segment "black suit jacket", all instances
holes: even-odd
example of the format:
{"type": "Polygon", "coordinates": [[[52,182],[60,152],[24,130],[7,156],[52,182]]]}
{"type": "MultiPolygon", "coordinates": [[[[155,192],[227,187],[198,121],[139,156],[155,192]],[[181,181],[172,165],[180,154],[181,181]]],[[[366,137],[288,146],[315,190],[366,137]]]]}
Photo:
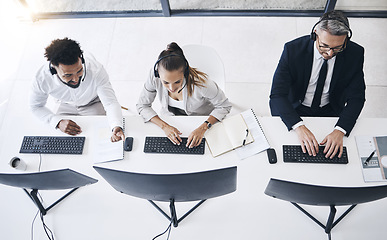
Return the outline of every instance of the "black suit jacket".
{"type": "MultiPolygon", "coordinates": [[[[295,109],[301,104],[304,99],[311,75],[313,60],[313,52],[315,47],[315,42],[311,40],[309,36],[303,36],[285,44],[283,52],[274,75],[270,97],[270,105],[272,116],[280,116],[283,121],[290,131],[292,126],[302,120],[295,109]]],[[[353,128],[365,102],[365,86],[363,69],[364,55],[364,48],[356,43],[349,41],[346,48],[343,52],[337,54],[336,58],[331,82],[329,90],[329,101],[334,111],[339,118],[336,125],[347,131],[347,137],[353,128]]]]}

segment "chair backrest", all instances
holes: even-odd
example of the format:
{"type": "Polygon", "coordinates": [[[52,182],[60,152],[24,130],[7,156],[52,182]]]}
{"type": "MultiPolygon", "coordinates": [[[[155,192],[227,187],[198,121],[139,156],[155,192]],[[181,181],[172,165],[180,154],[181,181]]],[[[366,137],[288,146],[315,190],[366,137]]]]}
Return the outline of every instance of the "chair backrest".
{"type": "Polygon", "coordinates": [[[189,44],[191,45],[186,45],[182,47],[185,56],[190,66],[196,68],[204,73],[208,74],[209,78],[215,82],[216,82],[219,87],[225,92],[225,74],[223,62],[217,52],[211,47],[202,45],[194,44],[189,44]]]}
{"type": "Polygon", "coordinates": [[[311,205],[329,206],[333,205],[337,206],[350,205],[364,203],[373,201],[387,197],[387,185],[366,187],[332,187],[312,185],[281,180],[271,178],[264,193],[270,196],[290,202],[311,205]]]}
{"type": "Polygon", "coordinates": [[[128,172],[98,167],[94,165],[94,169],[114,188],[118,191],[132,196],[155,201],[165,201],[169,202],[172,199],[177,202],[194,201],[207,199],[224,195],[236,191],[237,167],[233,167],[200,172],[181,174],[149,174],[128,172]]]}
{"type": "Polygon", "coordinates": [[[20,174],[0,173],[0,183],[6,185],[23,188],[42,190],[54,190],[76,188],[95,183],[99,180],[97,180],[77,172],[70,169],[62,169],[60,170],[48,171],[44,172],[28,173],[20,174]]]}

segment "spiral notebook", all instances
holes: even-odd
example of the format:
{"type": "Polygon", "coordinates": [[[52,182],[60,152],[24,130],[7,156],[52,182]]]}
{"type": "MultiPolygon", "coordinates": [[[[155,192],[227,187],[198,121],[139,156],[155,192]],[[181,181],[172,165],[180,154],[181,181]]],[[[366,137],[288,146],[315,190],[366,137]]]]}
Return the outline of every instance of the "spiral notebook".
{"type": "Polygon", "coordinates": [[[227,152],[240,147],[244,145],[252,143],[254,139],[247,126],[244,119],[241,114],[238,114],[233,116],[225,118],[224,120],[213,125],[205,134],[206,142],[213,156],[216,157],[227,152]]]}
{"type": "Polygon", "coordinates": [[[271,147],[264,133],[259,121],[254,112],[252,108],[241,113],[254,139],[254,140],[255,141],[248,145],[246,145],[240,148],[236,149],[236,151],[240,159],[244,159],[248,157],[252,156],[266,150],[271,147]]]}
{"type": "MultiPolygon", "coordinates": [[[[111,142],[111,137],[112,131],[109,126],[108,122],[106,118],[101,118],[101,120],[95,125],[94,136],[95,141],[92,148],[94,153],[93,162],[98,163],[114,161],[122,160],[124,157],[123,140],[116,142],[111,142]]],[[[125,133],[125,118],[123,118],[123,129],[125,133]]]]}

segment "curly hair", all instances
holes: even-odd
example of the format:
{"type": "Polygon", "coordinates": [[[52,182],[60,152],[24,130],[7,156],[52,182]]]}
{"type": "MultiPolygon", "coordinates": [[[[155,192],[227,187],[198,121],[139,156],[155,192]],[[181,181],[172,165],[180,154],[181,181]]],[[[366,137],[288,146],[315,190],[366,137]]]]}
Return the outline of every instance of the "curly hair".
{"type": "Polygon", "coordinates": [[[60,64],[68,65],[72,65],[75,64],[82,55],[83,51],[80,48],[80,47],[79,43],[66,37],[67,38],[53,40],[49,46],[45,48],[45,52],[44,56],[46,57],[48,61],[50,61],[52,65],[57,66],[60,64]]]}

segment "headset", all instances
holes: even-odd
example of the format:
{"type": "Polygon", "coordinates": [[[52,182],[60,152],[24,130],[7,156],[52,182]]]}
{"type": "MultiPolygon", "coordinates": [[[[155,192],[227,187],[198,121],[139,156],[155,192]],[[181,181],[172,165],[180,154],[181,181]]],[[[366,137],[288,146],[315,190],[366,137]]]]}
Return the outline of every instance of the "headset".
{"type": "Polygon", "coordinates": [[[154,76],[158,78],[160,78],[160,76],[157,67],[160,61],[166,58],[176,56],[181,58],[185,61],[186,65],[185,69],[184,70],[184,76],[186,80],[187,81],[188,81],[189,71],[189,64],[187,60],[183,55],[175,54],[170,54],[165,56],[164,56],[158,59],[155,64],[154,67],[154,76]]]}
{"type": "MultiPolygon", "coordinates": [[[[74,85],[69,84],[65,82],[58,76],[58,77],[62,83],[63,83],[68,86],[72,88],[78,88],[81,82],[83,82],[85,78],[87,73],[85,61],[82,53],[79,57],[80,58],[81,58],[82,65],[84,65],[84,71],[83,78],[79,81],[77,85],[74,86],[74,85]]],[[[57,74],[57,70],[53,67],[52,66],[51,62],[50,60],[49,67],[50,73],[53,75],[57,74]]]]}
{"type": "Polygon", "coordinates": [[[314,31],[316,26],[323,21],[328,20],[334,20],[339,22],[345,25],[349,31],[349,35],[347,35],[345,42],[346,44],[349,41],[352,36],[352,31],[347,23],[339,18],[336,17],[324,16],[314,25],[311,32],[310,37],[313,41],[316,41],[317,34],[314,31]]]}
{"type": "MultiPolygon", "coordinates": [[[[50,73],[53,75],[57,74],[57,70],[53,67],[52,66],[51,62],[50,60],[49,67],[50,73]]],[[[82,53],[79,57],[81,58],[82,65],[83,64],[85,64],[85,61],[82,53]]],[[[86,71],[86,67],[85,65],[85,69],[86,71]]]]}

